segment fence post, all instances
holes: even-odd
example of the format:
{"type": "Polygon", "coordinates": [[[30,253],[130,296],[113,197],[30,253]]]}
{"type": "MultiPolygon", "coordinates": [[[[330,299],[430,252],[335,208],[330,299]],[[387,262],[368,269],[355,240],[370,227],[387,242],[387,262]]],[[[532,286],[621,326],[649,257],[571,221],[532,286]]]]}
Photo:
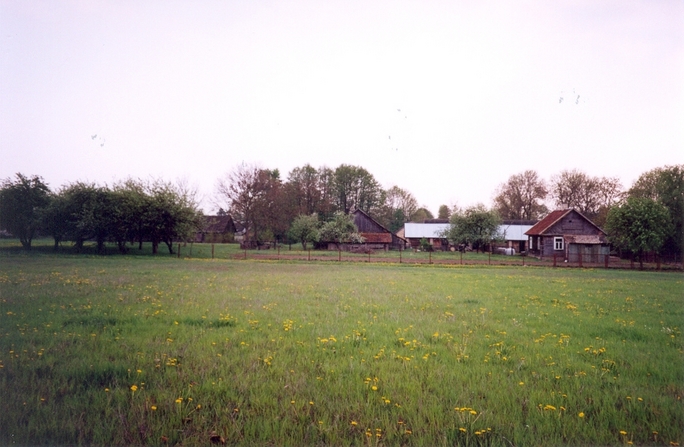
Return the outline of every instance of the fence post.
{"type": "Polygon", "coordinates": [[[244,258],[246,261],[247,257],[247,250],[245,245],[244,254],[244,258]]]}
{"type": "Polygon", "coordinates": [[[278,259],[279,261],[280,253],[280,246],[276,241],[277,249],[277,253],[278,259]]]}
{"type": "MultiPolygon", "coordinates": [[[[491,265],[491,250],[488,254],[488,265],[491,265]]],[[[524,263],[524,260],[523,261],[524,263]]]]}
{"type": "Polygon", "coordinates": [[[311,254],[310,256],[311,252],[311,249],[308,249],[308,261],[311,261],[311,254]]]}
{"type": "Polygon", "coordinates": [[[369,249],[368,254],[368,261],[370,264],[371,260],[371,253],[369,249]]]}
{"type": "Polygon", "coordinates": [[[604,267],[607,269],[609,266],[609,260],[610,256],[611,255],[608,254],[604,255],[604,267]]]}
{"type": "Polygon", "coordinates": [[[583,267],[582,260],[582,254],[580,250],[578,253],[578,257],[579,267],[581,268],[583,267]]]}
{"type": "Polygon", "coordinates": [[[522,265],[525,266],[525,256],[523,255],[521,255],[522,259],[522,265]]]}
{"type": "Polygon", "coordinates": [[[399,252],[399,262],[401,265],[402,261],[402,248],[400,245],[399,252]]]}
{"type": "Polygon", "coordinates": [[[181,247],[180,243],[178,243],[177,248],[178,254],[177,252],[177,256],[180,260],[181,254],[181,247]]]}
{"type": "Polygon", "coordinates": [[[431,253],[433,252],[429,251],[429,264],[432,264],[432,260],[431,253]]]}
{"type": "Polygon", "coordinates": [[[341,262],[341,249],[342,248],[338,247],[338,262],[341,262]]]}
{"type": "Polygon", "coordinates": [[[214,258],[214,243],[212,243],[211,248],[211,254],[213,260],[214,258]]]}
{"type": "Polygon", "coordinates": [[[464,252],[460,251],[460,264],[463,265],[463,253],[464,252]]]}
{"type": "Polygon", "coordinates": [[[661,260],[659,255],[655,253],[657,265],[657,270],[660,271],[661,269],[661,260]]]}
{"type": "Polygon", "coordinates": [[[193,245],[194,242],[191,242],[190,251],[189,250],[189,255],[190,259],[192,257],[192,253],[193,245]]]}
{"type": "Polygon", "coordinates": [[[556,267],[557,265],[557,256],[554,252],[553,257],[553,267],[556,267]]]}

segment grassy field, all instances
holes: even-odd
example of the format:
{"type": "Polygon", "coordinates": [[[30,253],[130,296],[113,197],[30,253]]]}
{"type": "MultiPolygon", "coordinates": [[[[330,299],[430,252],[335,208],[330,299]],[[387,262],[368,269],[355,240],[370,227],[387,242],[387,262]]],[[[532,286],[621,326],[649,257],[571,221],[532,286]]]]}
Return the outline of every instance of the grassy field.
{"type": "Polygon", "coordinates": [[[32,253],[3,249],[0,258],[0,444],[102,444],[205,445],[213,443],[252,445],[684,445],[684,345],[680,331],[684,320],[684,277],[679,273],[509,267],[413,266],[392,264],[180,259],[169,256],[103,256],[32,253]]]}

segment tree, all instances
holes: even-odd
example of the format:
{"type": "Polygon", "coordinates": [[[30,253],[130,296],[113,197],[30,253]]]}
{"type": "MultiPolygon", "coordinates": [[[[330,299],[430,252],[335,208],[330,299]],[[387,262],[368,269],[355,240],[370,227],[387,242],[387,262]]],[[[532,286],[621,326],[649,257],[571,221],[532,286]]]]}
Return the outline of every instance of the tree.
{"type": "Polygon", "coordinates": [[[320,232],[319,230],[320,224],[317,213],[307,215],[302,214],[296,217],[289,230],[289,236],[294,240],[301,242],[303,250],[307,250],[307,243],[317,243],[320,239],[320,232]]]}
{"type": "Polygon", "coordinates": [[[363,239],[359,233],[358,233],[351,216],[340,211],[338,211],[333,215],[333,219],[323,224],[320,230],[320,240],[322,241],[335,243],[339,247],[341,243],[362,243],[363,239]]]}
{"type": "Polygon", "coordinates": [[[449,207],[444,204],[439,207],[438,214],[438,219],[449,219],[451,215],[451,211],[449,207]]]}
{"type": "Polygon", "coordinates": [[[468,245],[477,250],[486,248],[486,246],[499,237],[498,230],[501,220],[497,212],[493,210],[487,210],[484,205],[479,204],[455,213],[451,216],[450,222],[450,226],[443,235],[455,245],[463,244],[468,245]]]}
{"type": "Polygon", "coordinates": [[[296,214],[295,215],[305,214],[310,215],[318,211],[321,198],[321,191],[319,188],[319,174],[317,170],[307,163],[305,166],[294,168],[288,175],[288,179],[285,186],[288,198],[296,214]]]}
{"type": "Polygon", "coordinates": [[[511,176],[506,183],[501,184],[498,188],[494,201],[494,207],[503,219],[518,220],[536,220],[549,211],[543,202],[546,198],[548,194],[548,190],[544,181],[538,175],[536,171],[528,170],[518,174],[511,176]]]}
{"type": "Polygon", "coordinates": [[[85,241],[96,238],[98,246],[98,251],[103,251],[105,241],[108,236],[112,217],[111,212],[109,190],[105,187],[98,186],[93,183],[75,182],[63,188],[60,192],[65,219],[66,239],[74,242],[77,251],[81,250],[85,241]]]}
{"type": "Polygon", "coordinates": [[[618,178],[592,177],[582,172],[575,170],[570,171],[565,170],[551,179],[551,194],[557,207],[566,208],[573,208],[580,212],[599,226],[603,226],[608,210],[622,198],[622,186],[618,178]]]}
{"type": "Polygon", "coordinates": [[[375,217],[378,221],[391,231],[395,232],[402,228],[405,222],[409,222],[411,214],[414,214],[418,207],[417,202],[411,193],[395,185],[385,191],[384,195],[385,199],[384,204],[379,208],[375,217]]]}
{"type": "Polygon", "coordinates": [[[430,219],[434,219],[434,215],[425,207],[424,206],[422,207],[417,209],[410,217],[410,221],[412,222],[416,222],[420,223],[425,221],[426,220],[430,219]]]}
{"type": "Polygon", "coordinates": [[[173,254],[173,242],[179,240],[188,241],[201,226],[202,215],[198,209],[194,191],[182,182],[175,184],[157,180],[148,185],[148,192],[149,197],[148,210],[146,214],[145,233],[152,243],[153,253],[157,253],[158,245],[162,242],[166,244],[170,254],[173,254]]]}
{"type": "Polygon", "coordinates": [[[42,214],[50,202],[50,189],[40,176],[27,177],[18,172],[14,181],[9,178],[3,180],[0,189],[0,227],[8,231],[18,238],[25,249],[30,249],[32,241],[40,228],[43,218],[42,214]]]}
{"type": "Polygon", "coordinates": [[[334,186],[337,209],[347,214],[356,209],[360,209],[366,213],[373,214],[374,209],[381,205],[384,200],[384,192],[377,181],[368,171],[361,167],[342,164],[334,172],[334,186]]]}
{"type": "Polygon", "coordinates": [[[684,165],[676,165],[653,169],[641,175],[627,193],[628,197],[653,199],[667,208],[670,217],[671,231],[664,244],[663,251],[670,254],[678,253],[681,259],[684,247],[684,230],[683,226],[684,216],[684,165]]]}
{"type": "Polygon", "coordinates": [[[243,163],[237,167],[223,178],[218,181],[216,189],[218,201],[226,203],[235,219],[241,220],[245,228],[245,240],[259,241],[259,230],[264,221],[263,216],[259,213],[264,207],[263,202],[266,198],[266,182],[269,176],[263,170],[254,165],[247,165],[243,163]]]}
{"type": "Polygon", "coordinates": [[[628,250],[637,255],[639,259],[641,268],[643,268],[643,254],[652,251],[659,252],[671,231],[671,221],[669,213],[666,207],[650,198],[641,198],[631,197],[623,204],[612,208],[607,216],[606,230],[611,242],[618,248],[628,250]]]}
{"type": "Polygon", "coordinates": [[[43,221],[42,226],[44,231],[54,239],[54,250],[57,251],[60,243],[68,238],[69,232],[69,213],[67,199],[60,193],[53,193],[50,197],[50,202],[43,212],[43,221]]]}

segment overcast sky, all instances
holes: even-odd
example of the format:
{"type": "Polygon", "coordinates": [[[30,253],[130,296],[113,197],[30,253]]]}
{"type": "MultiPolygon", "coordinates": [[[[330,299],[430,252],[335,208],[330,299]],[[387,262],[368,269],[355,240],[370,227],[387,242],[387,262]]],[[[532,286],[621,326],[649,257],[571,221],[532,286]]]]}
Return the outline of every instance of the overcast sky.
{"type": "Polygon", "coordinates": [[[684,1],[668,1],[348,1],[12,1],[0,0],[0,179],[19,173],[42,176],[53,188],[78,180],[108,183],[129,178],[185,179],[206,197],[205,212],[215,211],[210,202],[217,179],[242,162],[280,169],[283,180],[292,168],[306,164],[334,168],[343,163],[364,166],[386,189],[395,184],[406,189],[435,214],[440,204],[490,204],[496,187],[512,175],[531,168],[547,179],[564,169],[577,168],[591,175],[619,177],[627,188],[641,173],[659,166],[684,163],[684,1]]]}

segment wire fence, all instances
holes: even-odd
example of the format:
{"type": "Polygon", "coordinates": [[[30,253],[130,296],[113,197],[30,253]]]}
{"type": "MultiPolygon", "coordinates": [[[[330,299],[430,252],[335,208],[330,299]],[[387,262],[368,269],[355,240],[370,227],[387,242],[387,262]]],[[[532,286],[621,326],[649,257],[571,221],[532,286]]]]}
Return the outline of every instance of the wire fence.
{"type": "Polygon", "coordinates": [[[198,258],[279,261],[332,262],[380,263],[428,265],[456,265],[533,266],[563,268],[641,269],[648,270],[682,270],[682,263],[655,257],[644,259],[642,263],[633,259],[622,259],[616,256],[601,254],[584,255],[580,253],[570,254],[567,258],[559,255],[537,258],[539,257],[520,255],[505,255],[494,253],[424,251],[406,250],[367,250],[363,253],[338,250],[301,250],[285,244],[274,244],[266,249],[244,249],[234,244],[227,250],[225,244],[178,244],[175,256],[182,258],[198,258]]]}

